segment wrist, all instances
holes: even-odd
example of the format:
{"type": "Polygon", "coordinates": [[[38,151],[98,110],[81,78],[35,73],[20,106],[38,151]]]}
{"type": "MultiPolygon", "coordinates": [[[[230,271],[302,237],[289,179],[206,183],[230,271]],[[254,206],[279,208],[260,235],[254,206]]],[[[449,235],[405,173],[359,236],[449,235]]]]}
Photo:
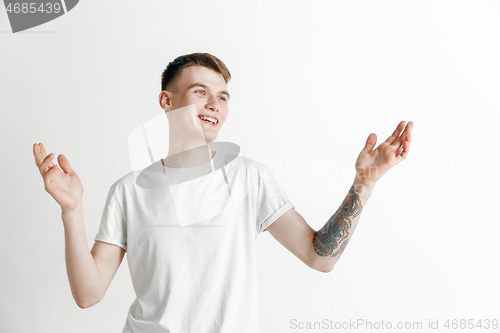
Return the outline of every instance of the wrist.
{"type": "Polygon", "coordinates": [[[369,196],[371,195],[376,184],[376,182],[372,181],[368,182],[356,176],[352,185],[356,190],[360,196],[369,196]]]}
{"type": "Polygon", "coordinates": [[[74,207],[70,209],[61,207],[61,215],[63,218],[77,215],[81,215],[83,212],[83,208],[81,202],[74,207]]]}

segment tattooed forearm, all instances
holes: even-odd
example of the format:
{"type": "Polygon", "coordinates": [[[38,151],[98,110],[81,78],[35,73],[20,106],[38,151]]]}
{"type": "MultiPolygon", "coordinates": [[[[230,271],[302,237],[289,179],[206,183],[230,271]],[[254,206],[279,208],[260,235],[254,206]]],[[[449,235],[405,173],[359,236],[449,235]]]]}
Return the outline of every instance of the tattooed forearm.
{"type": "Polygon", "coordinates": [[[362,205],[357,190],[352,186],[349,192],[339,208],[323,227],[315,233],[313,241],[314,249],[317,254],[321,256],[330,256],[334,257],[338,255],[340,256],[347,245],[348,244],[351,226],[351,219],[359,215],[362,209],[362,205]]]}

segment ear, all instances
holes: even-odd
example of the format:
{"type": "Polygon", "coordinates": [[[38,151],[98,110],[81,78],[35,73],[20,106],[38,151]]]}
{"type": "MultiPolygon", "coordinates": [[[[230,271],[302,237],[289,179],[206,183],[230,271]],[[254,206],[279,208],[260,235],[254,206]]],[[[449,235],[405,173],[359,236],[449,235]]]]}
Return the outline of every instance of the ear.
{"type": "Polygon", "coordinates": [[[167,112],[170,111],[172,111],[172,93],[168,91],[164,90],[159,94],[159,103],[162,108],[163,109],[167,112]]]}

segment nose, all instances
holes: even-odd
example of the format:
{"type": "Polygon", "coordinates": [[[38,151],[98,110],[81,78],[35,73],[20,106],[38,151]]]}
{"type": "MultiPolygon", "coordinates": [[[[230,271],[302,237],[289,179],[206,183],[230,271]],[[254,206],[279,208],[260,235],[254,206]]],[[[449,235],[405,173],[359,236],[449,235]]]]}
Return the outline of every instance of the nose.
{"type": "Polygon", "coordinates": [[[217,98],[213,96],[211,96],[209,100],[207,102],[205,106],[205,108],[209,109],[215,112],[218,112],[219,106],[218,108],[217,98]]]}

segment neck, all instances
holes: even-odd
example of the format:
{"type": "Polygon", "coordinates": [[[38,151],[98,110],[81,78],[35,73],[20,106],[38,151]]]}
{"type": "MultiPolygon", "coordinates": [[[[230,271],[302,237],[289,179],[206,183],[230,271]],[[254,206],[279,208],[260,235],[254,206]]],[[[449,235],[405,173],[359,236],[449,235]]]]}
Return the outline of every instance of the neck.
{"type": "Polygon", "coordinates": [[[192,119],[198,119],[198,113],[194,105],[187,106],[166,112],[169,125],[169,149],[167,157],[162,161],[165,166],[177,168],[191,167],[207,163],[213,158],[213,152],[211,148],[211,142],[207,141],[203,129],[198,121],[193,125],[192,119]]]}
{"type": "Polygon", "coordinates": [[[181,168],[192,167],[204,164],[210,161],[213,157],[216,152],[212,151],[210,143],[208,144],[184,150],[180,150],[179,147],[173,148],[169,145],[169,152],[166,158],[161,161],[165,166],[175,168],[181,168]]]}

